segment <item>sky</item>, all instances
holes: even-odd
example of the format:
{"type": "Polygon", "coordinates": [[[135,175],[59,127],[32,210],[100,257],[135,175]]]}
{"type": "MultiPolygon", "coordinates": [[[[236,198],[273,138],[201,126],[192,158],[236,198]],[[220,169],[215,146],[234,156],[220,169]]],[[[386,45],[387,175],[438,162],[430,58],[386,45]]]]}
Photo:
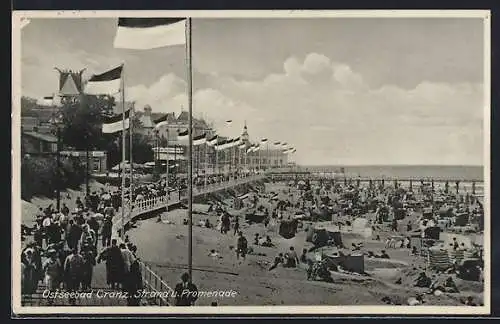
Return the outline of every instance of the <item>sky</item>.
{"type": "MultiPolygon", "coordinates": [[[[271,141],[287,142],[297,150],[293,157],[297,163],[311,165],[392,165],[396,164],[445,165],[483,165],[484,57],[483,20],[478,18],[247,18],[207,19],[193,19],[192,49],[193,53],[193,111],[195,116],[207,118],[225,136],[239,136],[246,121],[251,139],[267,138],[271,141]],[[224,125],[227,119],[234,120],[230,126],[224,125]]],[[[85,69],[85,77],[108,70],[124,62],[125,94],[127,101],[135,101],[137,109],[149,104],[156,113],[187,110],[185,48],[178,46],[145,51],[113,49],[113,40],[118,19],[102,18],[36,18],[23,28],[21,34],[22,95],[40,99],[57,91],[59,74],[53,68],[85,69]]]]}

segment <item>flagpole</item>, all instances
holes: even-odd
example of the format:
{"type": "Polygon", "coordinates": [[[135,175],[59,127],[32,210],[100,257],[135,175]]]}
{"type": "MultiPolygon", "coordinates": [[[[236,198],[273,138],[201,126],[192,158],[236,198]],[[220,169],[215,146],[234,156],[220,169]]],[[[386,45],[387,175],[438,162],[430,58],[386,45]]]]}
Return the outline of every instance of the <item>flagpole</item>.
{"type": "Polygon", "coordinates": [[[271,159],[269,153],[269,139],[266,144],[266,157],[267,165],[266,170],[269,169],[271,159]]]}
{"type": "Polygon", "coordinates": [[[121,221],[122,219],[121,225],[121,229],[120,236],[122,240],[124,239],[125,217],[125,188],[126,184],[125,179],[125,166],[126,154],[125,150],[126,148],[125,143],[126,145],[125,120],[125,109],[124,76],[124,69],[122,69],[122,75],[120,83],[121,87],[121,91],[122,113],[122,169],[122,186],[121,190],[122,200],[121,221]]]}
{"type": "MultiPolygon", "coordinates": [[[[207,186],[208,168],[208,146],[207,142],[205,142],[204,149],[205,152],[204,157],[204,183],[205,189],[207,186]]],[[[205,141],[207,140],[206,138],[205,141]]]]}
{"type": "Polygon", "coordinates": [[[134,108],[133,104],[132,104],[129,116],[129,150],[130,172],[130,188],[129,197],[130,197],[129,201],[130,205],[129,210],[130,215],[129,216],[131,220],[132,214],[133,202],[134,202],[133,198],[134,198],[133,174],[133,122],[134,108]]]}
{"type": "MultiPolygon", "coordinates": [[[[169,185],[169,159],[168,144],[169,138],[168,140],[169,135],[168,128],[167,129],[167,137],[166,142],[167,140],[166,149],[166,158],[167,156],[166,163],[166,176],[167,180],[166,185],[166,195],[167,193],[166,202],[166,211],[168,212],[169,194],[170,194],[169,185]]],[[[158,152],[158,159],[160,156],[160,152],[158,152]]],[[[161,171],[161,166],[160,169],[161,171]]]]}
{"type": "Polygon", "coordinates": [[[188,135],[189,139],[188,150],[188,203],[189,230],[188,251],[188,263],[189,281],[192,282],[192,234],[193,227],[192,210],[192,198],[193,192],[192,183],[193,179],[192,168],[192,151],[193,147],[192,138],[192,77],[192,64],[191,31],[191,18],[186,18],[186,52],[187,67],[188,101],[189,116],[188,117],[188,135]]]}
{"type": "Polygon", "coordinates": [[[218,183],[219,175],[218,157],[218,138],[217,141],[215,145],[214,144],[215,152],[215,168],[214,172],[216,175],[216,179],[218,183]]]}

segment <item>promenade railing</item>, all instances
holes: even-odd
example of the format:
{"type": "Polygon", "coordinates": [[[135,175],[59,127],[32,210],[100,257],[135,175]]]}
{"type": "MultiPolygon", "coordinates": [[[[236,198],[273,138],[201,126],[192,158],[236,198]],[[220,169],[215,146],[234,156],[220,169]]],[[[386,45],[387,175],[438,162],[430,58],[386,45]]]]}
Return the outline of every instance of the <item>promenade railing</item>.
{"type": "MultiPolygon", "coordinates": [[[[126,224],[136,217],[150,212],[176,204],[183,201],[186,201],[188,192],[186,188],[181,190],[171,191],[166,195],[135,201],[132,207],[132,214],[129,210],[129,206],[124,206],[124,218],[121,217],[121,212],[118,212],[113,221],[113,232],[116,233],[121,229],[123,221],[126,224]]],[[[260,174],[243,177],[230,179],[232,180],[217,183],[207,184],[207,186],[193,186],[193,197],[200,196],[218,191],[223,190],[254,181],[263,179],[266,175],[260,174]]]]}

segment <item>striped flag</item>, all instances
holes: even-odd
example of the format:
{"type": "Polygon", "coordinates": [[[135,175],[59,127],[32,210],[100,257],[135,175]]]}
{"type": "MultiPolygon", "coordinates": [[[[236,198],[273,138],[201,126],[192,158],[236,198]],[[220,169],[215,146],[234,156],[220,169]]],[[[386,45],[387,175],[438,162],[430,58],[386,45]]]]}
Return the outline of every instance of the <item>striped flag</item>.
{"type": "Polygon", "coordinates": [[[208,139],[207,141],[207,145],[209,146],[213,146],[217,143],[218,137],[218,135],[214,135],[214,136],[208,139]]]}
{"type": "Polygon", "coordinates": [[[204,134],[194,137],[193,138],[193,145],[201,145],[206,143],[206,134],[204,134]]]}
{"type": "Polygon", "coordinates": [[[102,126],[102,133],[115,133],[124,130],[128,129],[130,126],[130,114],[131,110],[130,109],[125,112],[125,127],[123,127],[123,114],[119,114],[114,116],[108,117],[104,117],[103,123],[102,126]]]}
{"type": "Polygon", "coordinates": [[[219,142],[215,145],[215,149],[218,151],[220,151],[224,149],[227,142],[227,140],[221,140],[223,141],[219,142]]]}
{"type": "Polygon", "coordinates": [[[232,147],[234,143],[234,139],[230,139],[229,141],[228,139],[224,145],[223,149],[227,149],[232,147]]]}
{"type": "Polygon", "coordinates": [[[155,129],[158,129],[164,126],[169,124],[168,118],[168,114],[165,114],[165,115],[153,121],[156,125],[155,124],[155,129]]]}
{"type": "Polygon", "coordinates": [[[273,143],[275,144],[273,145],[277,146],[281,144],[281,142],[279,141],[273,143]]]}
{"type": "Polygon", "coordinates": [[[265,143],[269,140],[267,138],[263,138],[261,141],[263,143],[265,143]]]}
{"type": "Polygon", "coordinates": [[[180,141],[188,141],[189,137],[188,135],[189,135],[187,128],[185,131],[178,132],[177,140],[180,141]]]}
{"type": "Polygon", "coordinates": [[[123,63],[122,65],[98,75],[93,75],[88,81],[85,87],[84,92],[91,95],[112,95],[117,93],[120,91],[121,83],[121,79],[123,67],[123,63]]]}
{"type": "Polygon", "coordinates": [[[118,18],[118,25],[114,41],[114,47],[128,49],[145,50],[169,46],[186,44],[186,18],[118,18]]]}
{"type": "Polygon", "coordinates": [[[239,146],[241,143],[240,137],[236,138],[235,137],[232,141],[232,143],[231,147],[239,146]]]}
{"type": "Polygon", "coordinates": [[[283,142],[282,145],[284,147],[285,147],[289,144],[287,142],[283,142]]]}

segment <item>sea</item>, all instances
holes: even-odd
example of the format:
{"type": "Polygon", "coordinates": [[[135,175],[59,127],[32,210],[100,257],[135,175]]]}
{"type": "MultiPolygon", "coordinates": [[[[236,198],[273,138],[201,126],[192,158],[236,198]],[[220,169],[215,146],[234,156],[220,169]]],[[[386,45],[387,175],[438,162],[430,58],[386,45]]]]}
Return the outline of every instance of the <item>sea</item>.
{"type": "MultiPolygon", "coordinates": [[[[479,195],[484,195],[484,166],[432,165],[357,165],[356,166],[342,165],[309,166],[304,165],[298,167],[304,171],[330,173],[343,174],[347,177],[356,178],[356,177],[375,178],[400,178],[431,179],[445,181],[460,180],[459,189],[460,193],[472,192],[472,181],[479,181],[475,186],[475,192],[479,195]]],[[[437,182],[435,185],[437,189],[445,186],[444,182],[437,182]]],[[[455,183],[450,183],[450,191],[455,187],[455,183]]],[[[405,182],[399,183],[405,187],[410,184],[405,182]]]]}
{"type": "Polygon", "coordinates": [[[443,165],[398,165],[394,166],[386,165],[360,165],[354,166],[342,165],[310,166],[305,165],[299,167],[308,171],[330,173],[328,172],[343,173],[347,176],[354,177],[373,177],[402,178],[432,178],[438,180],[455,180],[460,179],[465,181],[480,180],[484,179],[484,166],[459,166],[455,165],[451,166],[443,165]]]}

